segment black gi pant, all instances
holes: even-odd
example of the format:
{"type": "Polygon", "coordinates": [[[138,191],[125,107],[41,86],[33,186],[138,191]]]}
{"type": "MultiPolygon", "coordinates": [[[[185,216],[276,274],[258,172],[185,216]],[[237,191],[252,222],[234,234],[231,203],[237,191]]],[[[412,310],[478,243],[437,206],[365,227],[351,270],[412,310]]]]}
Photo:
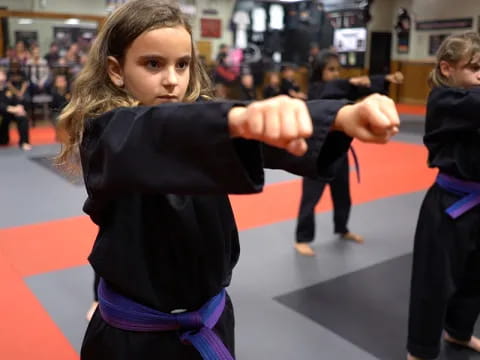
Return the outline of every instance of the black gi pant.
{"type": "Polygon", "coordinates": [[[329,184],[334,207],[333,216],[335,233],[344,234],[349,231],[347,225],[351,208],[351,200],[349,184],[349,165],[348,156],[346,155],[335,163],[334,174],[333,179],[327,182],[322,180],[316,180],[308,178],[303,178],[302,189],[302,195],[296,229],[296,240],[298,243],[307,242],[313,242],[315,234],[315,219],[314,208],[320,199],[327,184],[329,184]]]}
{"type": "Polygon", "coordinates": [[[479,205],[454,220],[444,211],[460,198],[456,195],[450,193],[434,184],[427,193],[420,212],[415,238],[410,300],[407,350],[415,357],[432,359],[439,355],[441,335],[443,328],[453,337],[459,340],[469,340],[472,335],[475,323],[480,311],[480,209],[479,205]]]}
{"type": "MultiPolygon", "coordinates": [[[[98,308],[88,326],[83,342],[81,350],[81,360],[131,360],[135,359],[148,360],[171,360],[175,359],[188,360],[202,360],[200,353],[191,345],[183,344],[177,331],[151,332],[135,332],[118,329],[107,324],[102,318],[98,308]]],[[[224,310],[213,330],[217,334],[231,354],[234,358],[234,319],[233,306],[230,298],[227,294],[224,310]]]]}
{"type": "Polygon", "coordinates": [[[24,143],[29,143],[29,138],[28,119],[25,117],[19,117],[12,114],[3,114],[0,123],[0,145],[8,145],[10,140],[9,133],[9,126],[11,121],[17,122],[16,123],[19,135],[19,145],[22,145],[24,143]]]}

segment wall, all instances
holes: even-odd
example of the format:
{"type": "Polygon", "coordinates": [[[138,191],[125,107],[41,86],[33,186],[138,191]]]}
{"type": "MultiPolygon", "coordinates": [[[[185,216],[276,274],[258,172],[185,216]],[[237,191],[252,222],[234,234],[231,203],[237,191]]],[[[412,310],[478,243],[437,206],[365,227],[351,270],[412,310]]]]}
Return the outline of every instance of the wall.
{"type": "Polygon", "coordinates": [[[391,0],[393,8],[391,14],[391,23],[396,25],[397,17],[397,12],[400,7],[406,8],[412,19],[412,26],[410,36],[409,53],[400,55],[397,51],[397,40],[394,32],[393,34],[392,49],[392,70],[399,70],[403,72],[405,76],[405,80],[404,84],[396,88],[394,94],[394,99],[400,102],[412,104],[425,104],[428,94],[430,90],[427,84],[428,76],[434,65],[435,57],[429,54],[429,39],[430,35],[439,34],[448,34],[461,33],[469,29],[451,30],[416,31],[416,21],[423,21],[473,17],[473,26],[471,30],[478,30],[478,18],[480,15],[480,0],[391,0]]]}
{"type": "MultiPolygon", "coordinates": [[[[15,31],[36,31],[38,34],[38,41],[40,48],[40,52],[42,55],[47,53],[49,49],[50,44],[53,40],[53,29],[55,26],[60,27],[68,27],[68,25],[65,25],[63,21],[55,19],[44,19],[34,18],[32,24],[19,24],[18,22],[19,18],[11,17],[8,22],[9,30],[9,41],[10,45],[15,44],[15,31]]],[[[79,27],[96,28],[98,24],[87,22],[82,22],[78,25],[75,25],[75,27],[79,27]]]]}
{"type": "Polygon", "coordinates": [[[214,59],[218,50],[219,46],[223,43],[231,45],[233,42],[233,36],[231,31],[229,28],[230,20],[235,2],[234,0],[196,0],[196,4],[197,8],[196,15],[192,18],[192,22],[194,39],[198,41],[205,41],[210,42],[212,51],[210,60],[214,59]],[[201,18],[220,19],[222,27],[221,32],[221,38],[209,38],[201,37],[201,18]],[[206,9],[215,9],[218,11],[218,15],[203,15],[202,11],[206,9]]]}
{"type": "Polygon", "coordinates": [[[106,15],[106,0],[37,0],[33,0],[33,11],[43,12],[47,12],[68,13],[76,14],[99,15],[99,16],[106,15]]]}
{"type": "MultiPolygon", "coordinates": [[[[210,60],[214,58],[217,52],[219,45],[223,43],[232,44],[233,37],[229,27],[230,19],[235,1],[233,0],[182,0],[181,3],[188,5],[196,4],[196,14],[191,17],[194,40],[203,42],[202,48],[210,49],[210,60]],[[220,38],[207,38],[201,37],[200,18],[207,18],[220,19],[222,26],[220,38]],[[215,15],[203,15],[204,9],[215,9],[218,13],[215,15]]],[[[0,0],[1,6],[6,6],[11,10],[20,10],[42,12],[50,12],[95,15],[100,16],[107,15],[106,11],[105,0],[0,0]]],[[[51,40],[53,31],[49,28],[48,21],[36,21],[31,25],[19,25],[17,19],[11,19],[9,23],[10,27],[10,38],[13,45],[14,31],[19,29],[30,30],[30,29],[39,31],[40,44],[42,52],[46,51],[51,40]]]]}
{"type": "Polygon", "coordinates": [[[33,8],[33,1],[36,1],[34,0],[0,0],[0,7],[5,7],[9,9],[10,10],[26,10],[31,11],[33,8]]]}
{"type": "Polygon", "coordinates": [[[368,25],[368,34],[367,49],[365,61],[365,67],[369,67],[368,66],[370,62],[371,44],[371,32],[391,32],[393,27],[393,23],[391,19],[391,15],[394,10],[394,4],[393,0],[378,0],[373,2],[370,11],[372,18],[371,22],[368,25]]]}
{"type": "Polygon", "coordinates": [[[394,36],[392,51],[392,58],[396,60],[402,60],[428,62],[434,61],[434,56],[428,55],[429,41],[429,36],[433,34],[447,34],[460,33],[467,30],[450,30],[418,31],[415,30],[415,21],[447,19],[473,17],[473,26],[472,30],[478,30],[478,18],[480,15],[480,1],[475,0],[393,0],[392,24],[396,22],[396,11],[401,7],[405,7],[409,12],[412,17],[413,22],[410,37],[410,50],[408,54],[398,54],[396,50],[396,40],[394,36]]]}

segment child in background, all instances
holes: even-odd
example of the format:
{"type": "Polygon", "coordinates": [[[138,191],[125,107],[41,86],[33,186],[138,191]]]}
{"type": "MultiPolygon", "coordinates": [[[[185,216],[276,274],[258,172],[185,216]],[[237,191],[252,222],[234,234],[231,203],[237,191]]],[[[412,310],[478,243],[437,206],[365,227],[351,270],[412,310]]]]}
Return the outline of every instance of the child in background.
{"type": "Polygon", "coordinates": [[[409,360],[434,359],[439,355],[442,331],[445,341],[467,347],[480,353],[480,339],[473,335],[474,326],[480,311],[480,202],[480,124],[478,116],[480,109],[480,38],[477,33],[469,32],[464,34],[449,36],[438,49],[436,65],[431,75],[432,90],[428,99],[424,141],[429,153],[428,160],[430,167],[440,169],[436,181],[428,191],[421,207],[415,236],[410,301],[407,350],[409,360]]]}
{"type": "MultiPolygon", "coordinates": [[[[341,238],[363,244],[363,237],[349,230],[348,224],[351,208],[351,199],[349,181],[350,166],[347,153],[331,167],[332,176],[329,180],[304,177],[302,184],[302,193],[296,230],[296,239],[295,248],[299,254],[307,256],[316,255],[310,244],[315,238],[315,215],[314,210],[322,195],[326,185],[329,184],[333,205],[334,233],[339,234],[341,238]]],[[[403,79],[403,75],[399,73],[384,75],[354,77],[349,79],[340,79],[340,66],[338,54],[332,51],[324,50],[318,54],[312,65],[312,76],[309,91],[309,99],[346,99],[354,101],[373,93],[385,93],[389,82],[400,83],[403,79]]],[[[352,148],[352,153],[356,159],[355,153],[352,148]]]]}
{"type": "Polygon", "coordinates": [[[267,75],[267,85],[264,89],[263,94],[263,96],[265,99],[277,96],[281,94],[280,83],[280,78],[278,74],[279,73],[272,72],[267,75]]]}
{"type": "Polygon", "coordinates": [[[71,95],[67,78],[66,74],[59,73],[54,76],[53,83],[51,90],[52,100],[50,106],[52,113],[52,120],[55,127],[57,123],[57,119],[59,115],[70,99],[71,95]]]}
{"type": "Polygon", "coordinates": [[[284,64],[281,68],[281,76],[282,80],[281,81],[280,90],[281,94],[287,95],[293,98],[301,99],[306,101],[307,97],[303,92],[301,92],[299,87],[295,80],[294,66],[290,64],[284,64]]]}
{"type": "Polygon", "coordinates": [[[254,79],[252,75],[250,74],[242,74],[240,80],[240,95],[239,99],[242,100],[248,101],[255,100],[256,98],[256,90],[254,86],[254,79]]]}
{"type": "Polygon", "coordinates": [[[392,100],[382,96],[372,96],[353,106],[343,101],[308,103],[286,97],[278,97],[246,106],[232,102],[207,102],[211,87],[205,71],[199,63],[191,35],[191,28],[179,8],[165,1],[151,0],[131,0],[119,8],[107,19],[91,49],[87,63],[75,81],[71,100],[60,117],[61,124],[68,132],[59,162],[73,161],[79,151],[88,196],[83,209],[100,228],[89,261],[100,278],[98,290],[99,305],[90,322],[82,345],[81,356],[82,360],[173,359],[234,359],[234,324],[233,307],[226,291],[239,255],[238,233],[228,197],[229,193],[249,194],[263,190],[264,167],[280,168],[303,175],[318,176],[348,149],[352,136],[371,142],[383,143],[398,132],[399,121],[392,100]]]}

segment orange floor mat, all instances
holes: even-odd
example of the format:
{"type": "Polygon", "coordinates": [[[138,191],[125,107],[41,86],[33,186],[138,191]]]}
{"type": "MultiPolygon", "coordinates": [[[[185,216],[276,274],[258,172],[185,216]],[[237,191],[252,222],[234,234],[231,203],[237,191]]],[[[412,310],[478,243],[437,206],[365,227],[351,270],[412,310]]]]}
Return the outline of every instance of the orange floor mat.
{"type": "MultiPolygon", "coordinates": [[[[30,129],[29,138],[30,136],[30,143],[33,145],[40,145],[51,144],[55,142],[55,129],[50,125],[40,125],[30,129]]],[[[19,138],[18,132],[15,126],[16,125],[12,125],[9,132],[10,138],[10,146],[15,146],[18,144],[19,138]]]]}
{"type": "Polygon", "coordinates": [[[399,104],[398,104],[397,105],[397,109],[400,114],[416,115],[423,116],[426,114],[426,106],[422,105],[399,104]]]}

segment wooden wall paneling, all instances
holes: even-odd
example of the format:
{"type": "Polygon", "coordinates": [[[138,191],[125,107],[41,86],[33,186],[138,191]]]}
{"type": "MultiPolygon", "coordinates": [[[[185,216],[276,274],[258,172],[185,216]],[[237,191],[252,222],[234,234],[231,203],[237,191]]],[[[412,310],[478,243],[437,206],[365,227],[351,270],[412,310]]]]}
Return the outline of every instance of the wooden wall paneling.
{"type": "Polygon", "coordinates": [[[208,65],[210,65],[212,61],[213,52],[212,47],[212,42],[210,41],[196,41],[197,51],[198,49],[198,55],[204,57],[207,64],[208,65]]]}
{"type": "Polygon", "coordinates": [[[403,61],[399,63],[398,70],[404,74],[405,78],[404,84],[398,87],[398,94],[397,98],[398,102],[409,104],[414,104],[425,105],[430,91],[428,84],[429,75],[434,66],[434,63],[420,62],[413,62],[403,61]]]}

